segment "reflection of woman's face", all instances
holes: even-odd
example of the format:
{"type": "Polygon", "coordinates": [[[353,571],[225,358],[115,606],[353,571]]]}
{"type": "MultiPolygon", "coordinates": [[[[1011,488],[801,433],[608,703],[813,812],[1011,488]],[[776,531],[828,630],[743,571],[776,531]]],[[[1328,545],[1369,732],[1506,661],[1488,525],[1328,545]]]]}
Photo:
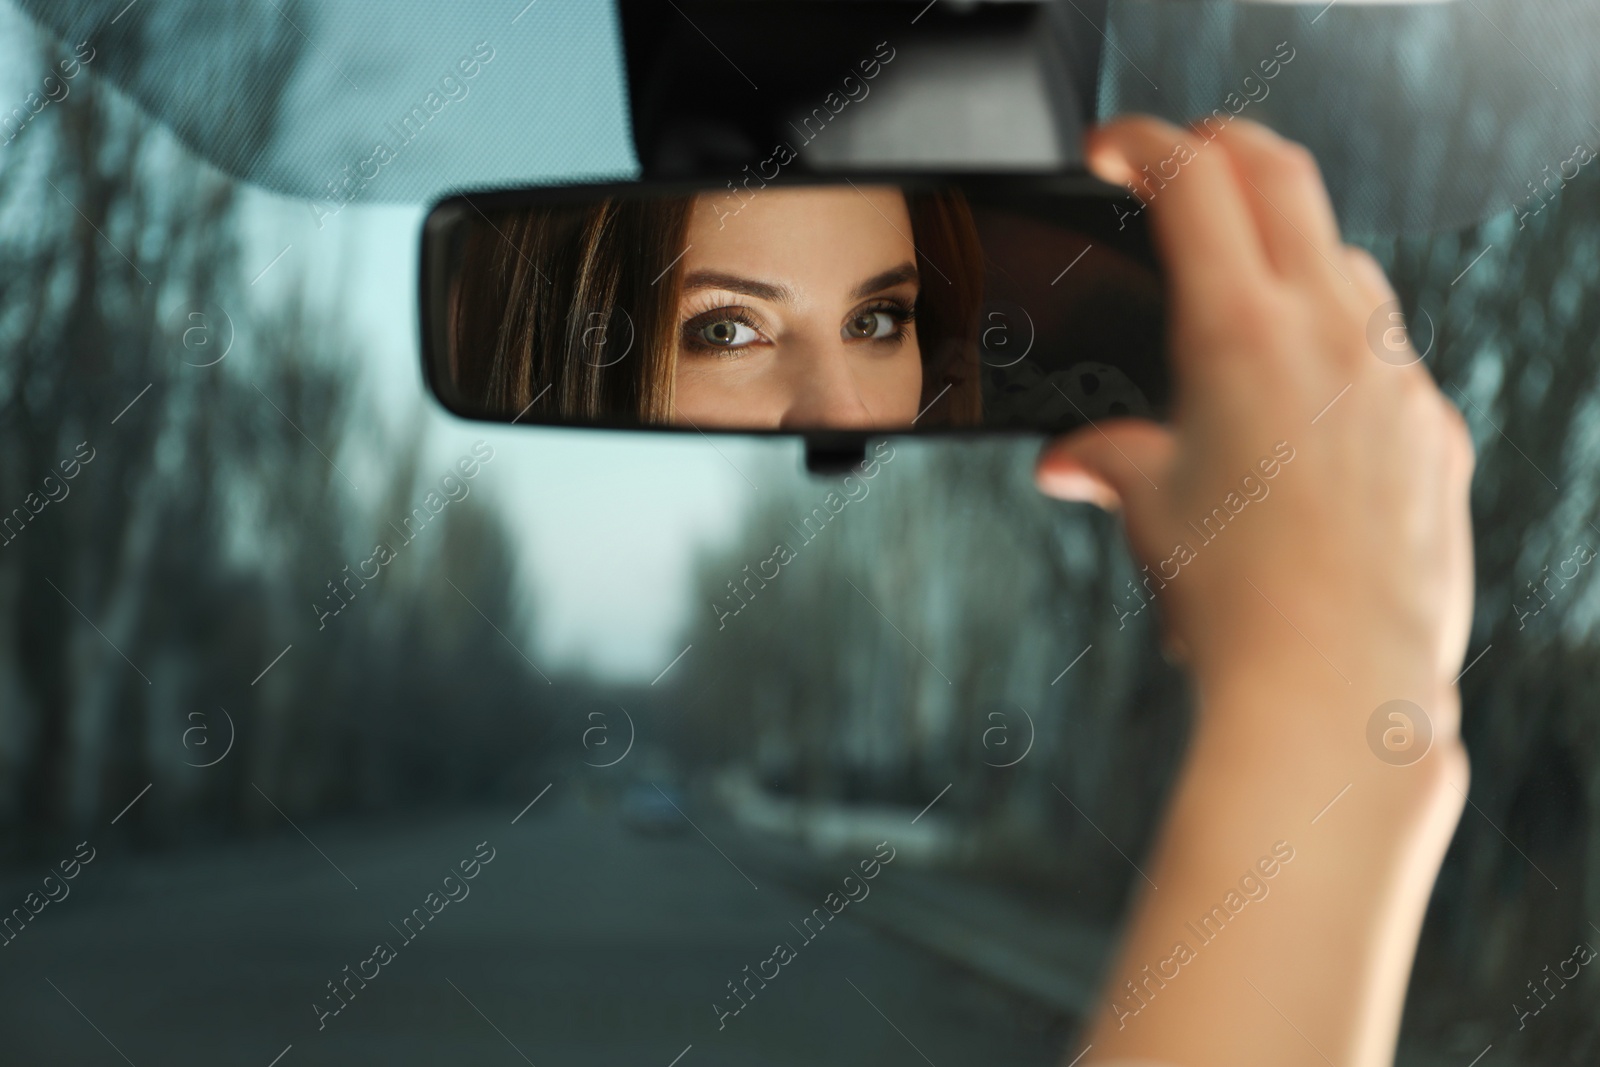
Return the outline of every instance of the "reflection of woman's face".
{"type": "Polygon", "coordinates": [[[921,358],[912,317],[919,286],[909,215],[903,194],[895,187],[839,187],[758,190],[735,215],[723,210],[720,224],[715,204],[727,198],[698,197],[689,216],[683,260],[674,379],[674,422],[705,426],[789,429],[908,426],[917,415],[921,389],[921,358]]]}

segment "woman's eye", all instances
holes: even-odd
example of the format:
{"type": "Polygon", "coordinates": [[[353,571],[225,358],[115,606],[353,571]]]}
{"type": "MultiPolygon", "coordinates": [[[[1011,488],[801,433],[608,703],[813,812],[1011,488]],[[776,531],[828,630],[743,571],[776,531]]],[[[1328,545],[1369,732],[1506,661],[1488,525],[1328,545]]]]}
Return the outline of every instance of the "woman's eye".
{"type": "Polygon", "coordinates": [[[876,310],[858,313],[850,318],[844,325],[843,333],[846,338],[859,339],[880,339],[892,336],[897,332],[899,324],[897,317],[891,312],[883,310],[876,310]]]}
{"type": "Polygon", "coordinates": [[[708,344],[717,347],[733,348],[749,344],[759,339],[759,334],[749,326],[734,319],[720,319],[703,325],[697,332],[700,338],[708,344]]]}

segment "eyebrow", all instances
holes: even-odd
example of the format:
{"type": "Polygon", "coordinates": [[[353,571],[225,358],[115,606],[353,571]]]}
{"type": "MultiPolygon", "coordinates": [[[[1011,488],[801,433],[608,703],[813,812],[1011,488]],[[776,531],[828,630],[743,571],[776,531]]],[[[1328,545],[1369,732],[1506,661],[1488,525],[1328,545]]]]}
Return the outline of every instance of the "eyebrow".
{"type": "Polygon", "coordinates": [[[908,261],[870,278],[857,285],[851,294],[851,299],[859,299],[904,283],[910,282],[914,283],[919,281],[919,273],[915,263],[908,261]]]}
{"type": "MultiPolygon", "coordinates": [[[[723,272],[702,269],[691,272],[683,280],[683,292],[690,292],[707,289],[717,289],[741,294],[777,303],[792,303],[794,299],[793,291],[787,287],[723,272]]],[[[919,280],[919,273],[915,264],[909,261],[864,280],[851,291],[851,299],[859,299],[898,285],[919,280]]]]}
{"type": "Polygon", "coordinates": [[[689,292],[706,289],[718,289],[779,303],[789,303],[793,301],[793,292],[786,287],[717,271],[705,270],[696,270],[686,276],[683,283],[683,292],[689,292]]]}

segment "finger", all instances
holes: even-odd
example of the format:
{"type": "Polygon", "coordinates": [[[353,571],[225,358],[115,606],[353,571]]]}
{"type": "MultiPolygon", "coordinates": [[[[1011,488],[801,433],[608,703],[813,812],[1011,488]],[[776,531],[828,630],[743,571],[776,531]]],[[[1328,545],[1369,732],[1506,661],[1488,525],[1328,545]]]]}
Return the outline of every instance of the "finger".
{"type": "Polygon", "coordinates": [[[1442,678],[1459,678],[1469,643],[1473,612],[1474,574],[1471,510],[1471,489],[1476,459],[1471,433],[1463,416],[1453,404],[1441,395],[1439,399],[1444,423],[1442,428],[1445,474],[1439,481],[1443,491],[1442,514],[1453,519],[1451,528],[1455,535],[1444,538],[1450,589],[1446,599],[1446,624],[1442,646],[1442,678]]]}
{"type": "Polygon", "coordinates": [[[1244,199],[1252,213],[1269,261],[1281,276],[1302,279],[1326,279],[1335,274],[1346,284],[1354,284],[1342,262],[1344,258],[1336,216],[1314,157],[1304,147],[1251,120],[1236,120],[1222,130],[1216,141],[1233,161],[1238,178],[1244,183],[1244,199]]]}
{"type": "Polygon", "coordinates": [[[1047,444],[1034,470],[1036,483],[1043,493],[1063,499],[1094,503],[1113,511],[1119,507],[1127,513],[1130,535],[1137,539],[1138,529],[1171,465],[1175,444],[1171,431],[1151,421],[1139,419],[1116,419],[1084,427],[1047,444]]]}
{"type": "Polygon", "coordinates": [[[1343,246],[1341,252],[1346,273],[1350,275],[1364,302],[1374,308],[1398,299],[1395,291],[1382,266],[1372,254],[1363,248],[1352,246],[1343,246]]]}
{"type": "Polygon", "coordinates": [[[1350,305],[1366,324],[1367,345],[1372,355],[1395,369],[1429,380],[1431,376],[1423,361],[1433,347],[1433,327],[1430,319],[1425,342],[1420,351],[1413,343],[1410,327],[1399,298],[1378,260],[1365,250],[1351,245],[1341,248],[1341,260],[1347,273],[1355,284],[1349,298],[1350,305]]]}
{"type": "Polygon", "coordinates": [[[1166,270],[1177,314],[1217,316],[1230,294],[1268,280],[1270,267],[1253,218],[1227,155],[1193,133],[1154,118],[1137,116],[1101,125],[1087,137],[1086,153],[1090,168],[1105,181],[1126,185],[1149,210],[1152,234],[1166,270]]]}

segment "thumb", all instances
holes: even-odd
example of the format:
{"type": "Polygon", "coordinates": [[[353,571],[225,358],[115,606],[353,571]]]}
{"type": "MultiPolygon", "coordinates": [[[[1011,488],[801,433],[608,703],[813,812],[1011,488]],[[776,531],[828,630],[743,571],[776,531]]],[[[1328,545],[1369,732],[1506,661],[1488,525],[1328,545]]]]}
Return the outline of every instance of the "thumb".
{"type": "Polygon", "coordinates": [[[1115,419],[1089,425],[1047,443],[1035,467],[1035,483],[1042,493],[1060,499],[1092,503],[1108,510],[1122,509],[1137,514],[1144,511],[1169,470],[1175,445],[1171,431],[1152,421],[1141,419],[1115,419]]]}

